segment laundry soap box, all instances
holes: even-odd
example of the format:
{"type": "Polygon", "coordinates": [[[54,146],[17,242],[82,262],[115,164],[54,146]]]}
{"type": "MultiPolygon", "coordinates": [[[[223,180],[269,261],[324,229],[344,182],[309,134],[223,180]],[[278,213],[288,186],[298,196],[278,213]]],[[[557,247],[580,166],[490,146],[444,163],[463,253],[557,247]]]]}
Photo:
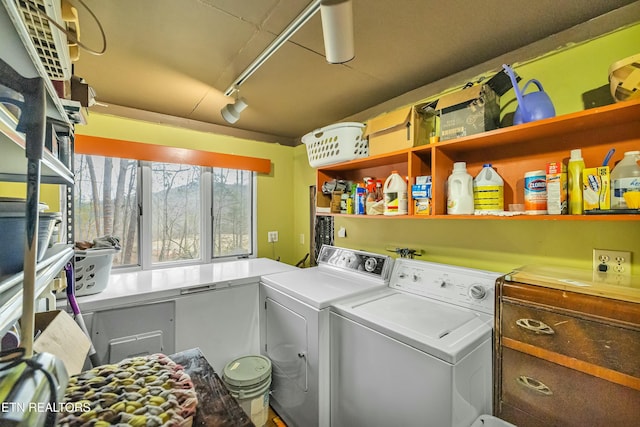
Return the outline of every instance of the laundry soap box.
{"type": "Polygon", "coordinates": [[[599,210],[606,210],[610,209],[610,172],[608,166],[601,166],[603,167],[589,168],[585,168],[583,171],[583,205],[584,211],[599,210]]]}
{"type": "Polygon", "coordinates": [[[416,179],[416,184],[412,185],[412,189],[411,193],[414,200],[414,215],[431,215],[431,176],[418,176],[416,179]]]}

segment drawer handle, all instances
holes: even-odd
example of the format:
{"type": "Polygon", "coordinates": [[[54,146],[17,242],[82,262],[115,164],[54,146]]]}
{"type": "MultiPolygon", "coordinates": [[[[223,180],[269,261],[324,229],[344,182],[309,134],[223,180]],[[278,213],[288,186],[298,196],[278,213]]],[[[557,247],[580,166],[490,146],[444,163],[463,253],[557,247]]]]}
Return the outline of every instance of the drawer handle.
{"type": "Polygon", "coordinates": [[[522,319],[518,319],[516,322],[517,325],[522,328],[533,332],[539,334],[552,335],[556,333],[551,327],[540,321],[534,319],[524,318],[522,319]]]}
{"type": "Polygon", "coordinates": [[[522,375],[517,378],[517,382],[521,385],[526,388],[547,396],[552,395],[553,393],[548,386],[541,382],[533,378],[526,376],[522,375]]]}

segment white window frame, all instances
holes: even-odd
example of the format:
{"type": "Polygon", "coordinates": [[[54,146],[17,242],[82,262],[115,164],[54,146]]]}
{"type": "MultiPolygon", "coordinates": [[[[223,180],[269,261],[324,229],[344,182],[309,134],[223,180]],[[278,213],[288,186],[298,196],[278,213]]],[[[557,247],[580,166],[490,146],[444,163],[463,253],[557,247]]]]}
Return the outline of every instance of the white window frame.
{"type": "Polygon", "coordinates": [[[112,273],[120,273],[160,269],[182,266],[207,264],[247,258],[256,258],[257,254],[257,173],[252,171],[251,188],[252,193],[251,202],[251,244],[250,253],[243,255],[234,255],[213,257],[213,167],[202,167],[200,191],[201,201],[200,229],[204,236],[209,237],[200,239],[200,259],[171,261],[159,263],[152,263],[152,248],[149,243],[145,244],[142,242],[151,242],[152,232],[152,222],[150,214],[152,210],[152,169],[150,161],[138,161],[138,180],[137,185],[138,203],[138,265],[113,266],[112,273]]]}

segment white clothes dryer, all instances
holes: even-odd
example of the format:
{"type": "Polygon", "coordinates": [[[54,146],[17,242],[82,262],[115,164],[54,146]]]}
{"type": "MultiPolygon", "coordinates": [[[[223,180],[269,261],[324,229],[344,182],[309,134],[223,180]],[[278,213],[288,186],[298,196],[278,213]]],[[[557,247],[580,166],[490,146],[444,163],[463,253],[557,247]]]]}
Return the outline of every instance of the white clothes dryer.
{"type": "Polygon", "coordinates": [[[414,260],[398,259],[395,263],[388,287],[337,303],[330,314],[331,342],[330,410],[332,427],[386,427],[390,426],[469,427],[479,415],[492,412],[492,336],[494,308],[495,282],[501,275],[497,273],[414,260]]]}
{"type": "Polygon", "coordinates": [[[386,288],[394,260],[388,256],[325,245],[321,249],[316,267],[263,276],[260,287],[260,301],[261,353],[272,360],[272,389],[270,403],[289,427],[329,426],[329,368],[330,346],[329,311],[331,305],[347,297],[363,294],[377,288],[386,288]]]}

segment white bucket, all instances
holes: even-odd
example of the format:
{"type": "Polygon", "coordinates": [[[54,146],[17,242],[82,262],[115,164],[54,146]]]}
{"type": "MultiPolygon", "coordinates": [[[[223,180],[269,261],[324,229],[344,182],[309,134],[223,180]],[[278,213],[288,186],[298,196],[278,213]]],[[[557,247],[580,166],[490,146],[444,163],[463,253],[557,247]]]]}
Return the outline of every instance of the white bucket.
{"type": "Polygon", "coordinates": [[[271,373],[272,369],[271,362],[267,357],[255,355],[257,356],[246,356],[238,358],[230,362],[224,367],[222,379],[225,385],[231,394],[249,417],[256,427],[261,427],[265,425],[268,419],[269,407],[269,390],[271,383],[271,373]]]}

